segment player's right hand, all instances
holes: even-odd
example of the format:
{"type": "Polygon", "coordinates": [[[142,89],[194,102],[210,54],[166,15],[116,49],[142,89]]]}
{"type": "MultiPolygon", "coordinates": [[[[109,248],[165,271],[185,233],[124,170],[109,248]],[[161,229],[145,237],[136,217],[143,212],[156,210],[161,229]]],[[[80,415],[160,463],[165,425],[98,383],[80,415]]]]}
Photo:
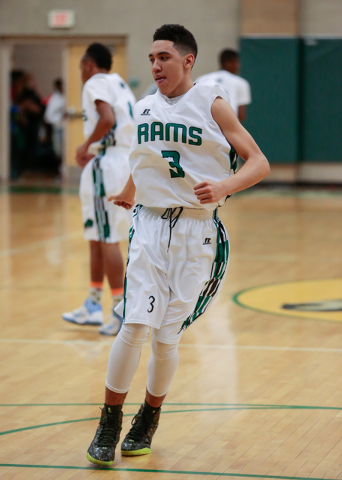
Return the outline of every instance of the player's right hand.
{"type": "Polygon", "coordinates": [[[118,194],[120,195],[113,195],[108,198],[108,201],[113,201],[113,202],[115,205],[120,206],[128,210],[132,208],[135,204],[135,202],[134,198],[129,198],[126,196],[122,195],[122,193],[118,194]]]}

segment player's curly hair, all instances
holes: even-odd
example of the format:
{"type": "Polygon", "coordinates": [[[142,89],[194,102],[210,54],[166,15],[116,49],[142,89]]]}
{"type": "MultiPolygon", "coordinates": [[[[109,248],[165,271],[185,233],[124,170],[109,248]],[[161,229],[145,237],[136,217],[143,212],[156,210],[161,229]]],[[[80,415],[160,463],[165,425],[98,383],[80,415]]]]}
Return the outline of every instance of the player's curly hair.
{"type": "Polygon", "coordinates": [[[168,40],[173,42],[175,48],[183,55],[189,54],[193,54],[196,60],[198,51],[198,47],[195,39],[192,33],[185,28],[185,27],[178,24],[165,24],[158,28],[155,32],[153,36],[153,41],[162,40],[168,40]]]}
{"type": "Polygon", "coordinates": [[[88,47],[86,51],[85,56],[92,60],[99,68],[105,69],[109,71],[111,69],[112,61],[112,57],[110,52],[108,48],[102,44],[98,43],[93,43],[88,47]]]}

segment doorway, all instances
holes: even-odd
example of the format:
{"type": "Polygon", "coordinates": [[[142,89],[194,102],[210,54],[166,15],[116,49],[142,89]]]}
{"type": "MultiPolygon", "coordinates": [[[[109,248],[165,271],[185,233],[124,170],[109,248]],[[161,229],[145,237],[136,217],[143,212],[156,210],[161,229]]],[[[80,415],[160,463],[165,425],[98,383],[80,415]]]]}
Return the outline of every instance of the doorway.
{"type": "Polygon", "coordinates": [[[0,77],[0,104],[4,121],[0,125],[0,137],[3,141],[0,154],[0,175],[2,180],[7,180],[16,176],[22,182],[35,182],[78,181],[81,169],[74,162],[75,148],[83,142],[82,110],[81,103],[82,85],[80,77],[79,63],[88,45],[96,41],[105,44],[112,52],[114,60],[112,70],[118,73],[126,80],[126,41],[124,37],[99,38],[85,37],[86,38],[6,39],[0,43],[0,61],[2,65],[0,77]],[[44,111],[53,91],[53,82],[58,79],[62,81],[65,94],[65,114],[63,120],[63,137],[61,158],[57,159],[54,155],[51,132],[44,119],[44,111]],[[13,103],[14,88],[12,79],[20,77],[24,73],[26,86],[37,95],[37,100],[32,96],[31,100],[40,101],[42,106],[35,124],[30,126],[31,131],[13,133],[15,115],[19,115],[19,119],[27,123],[27,119],[20,119],[20,108],[13,103]],[[13,167],[17,167],[18,163],[21,171],[15,172],[13,167]],[[18,158],[18,152],[24,156],[18,158]]]}

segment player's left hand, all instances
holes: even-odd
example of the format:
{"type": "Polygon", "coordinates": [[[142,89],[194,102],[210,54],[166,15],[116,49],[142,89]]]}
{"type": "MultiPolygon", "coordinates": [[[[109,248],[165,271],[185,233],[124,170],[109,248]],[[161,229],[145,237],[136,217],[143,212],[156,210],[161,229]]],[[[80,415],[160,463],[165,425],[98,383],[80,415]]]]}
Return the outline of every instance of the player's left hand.
{"type": "Polygon", "coordinates": [[[194,186],[194,192],[197,198],[201,204],[216,203],[220,200],[227,195],[225,187],[221,182],[216,182],[209,180],[200,183],[194,186]]]}
{"type": "Polygon", "coordinates": [[[88,163],[89,160],[87,159],[88,155],[88,147],[86,144],[82,144],[77,148],[75,158],[76,161],[79,166],[84,167],[86,163],[88,163]]]}
{"type": "Polygon", "coordinates": [[[83,168],[87,165],[92,158],[94,158],[94,155],[90,153],[88,153],[78,161],[77,162],[78,165],[83,168]]]}

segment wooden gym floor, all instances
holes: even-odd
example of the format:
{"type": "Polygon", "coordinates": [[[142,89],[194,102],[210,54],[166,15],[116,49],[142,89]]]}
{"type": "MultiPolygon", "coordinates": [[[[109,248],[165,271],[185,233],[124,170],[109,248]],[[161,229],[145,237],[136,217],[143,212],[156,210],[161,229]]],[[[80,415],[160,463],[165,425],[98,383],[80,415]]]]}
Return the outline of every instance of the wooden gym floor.
{"type": "MultiPolygon", "coordinates": [[[[77,327],[62,321],[61,314],[80,305],[84,300],[88,286],[88,248],[83,240],[79,199],[69,192],[30,192],[12,193],[5,189],[0,192],[0,305],[1,311],[0,358],[1,394],[0,417],[0,479],[139,479],[177,480],[227,477],[245,479],[342,478],[342,196],[341,192],[253,190],[246,194],[234,195],[220,212],[231,239],[231,256],[227,279],[220,297],[207,313],[184,333],[180,346],[180,364],[162,412],[160,426],[154,438],[152,455],[136,458],[120,458],[119,448],[113,468],[105,470],[88,463],[85,454],[96,428],[103,398],[107,359],[112,339],[100,336],[95,327],[77,327]]],[[[143,347],[140,365],[127,399],[122,436],[128,431],[131,420],[143,400],[150,346],[143,347]]],[[[109,314],[110,296],[106,286],[104,302],[105,311],[109,314]]],[[[122,246],[126,255],[127,243],[122,246]]]]}

